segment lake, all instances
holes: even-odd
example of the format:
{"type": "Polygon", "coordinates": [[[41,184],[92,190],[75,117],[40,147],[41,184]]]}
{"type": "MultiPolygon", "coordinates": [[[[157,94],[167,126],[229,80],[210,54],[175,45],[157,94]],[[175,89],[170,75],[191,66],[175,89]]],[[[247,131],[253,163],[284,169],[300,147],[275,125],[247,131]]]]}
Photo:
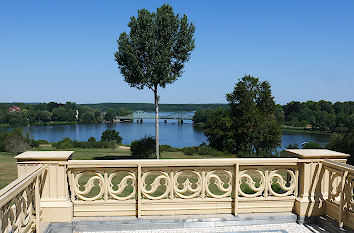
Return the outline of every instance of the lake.
{"type": "MultiPolygon", "coordinates": [[[[136,121],[124,123],[104,124],[89,124],[67,125],[45,126],[35,126],[23,127],[24,131],[29,133],[35,140],[44,139],[53,142],[59,141],[66,137],[73,139],[71,140],[86,141],[90,137],[94,137],[98,140],[100,140],[101,133],[107,129],[114,129],[118,131],[123,139],[123,144],[129,144],[134,140],[147,136],[154,136],[155,129],[154,123],[154,119],[144,119],[142,123],[137,123],[136,121]]],[[[178,124],[178,120],[167,120],[166,124],[164,120],[160,120],[160,144],[167,144],[176,147],[180,147],[195,146],[199,145],[203,142],[208,142],[201,128],[194,126],[192,120],[184,120],[184,124],[178,124]]],[[[289,144],[296,144],[300,145],[304,142],[317,142],[323,146],[331,140],[330,135],[313,133],[309,134],[284,131],[282,135],[281,148],[285,148],[289,144]]],[[[4,128],[0,131],[10,130],[10,128],[4,128]]]]}

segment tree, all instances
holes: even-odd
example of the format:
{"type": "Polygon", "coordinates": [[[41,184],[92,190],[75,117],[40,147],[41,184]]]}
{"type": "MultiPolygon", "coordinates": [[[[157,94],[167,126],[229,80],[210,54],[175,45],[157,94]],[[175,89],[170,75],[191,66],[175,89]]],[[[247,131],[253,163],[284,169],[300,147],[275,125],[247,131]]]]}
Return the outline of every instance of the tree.
{"type": "Polygon", "coordinates": [[[213,114],[207,122],[205,132],[212,147],[222,151],[226,150],[232,153],[250,156],[254,155],[261,156],[270,156],[279,145],[281,136],[278,122],[276,121],[275,114],[276,105],[271,94],[270,84],[266,81],[262,82],[251,76],[244,76],[235,86],[233,92],[226,95],[230,108],[222,110],[213,114]]]}
{"type": "Polygon", "coordinates": [[[112,109],[108,109],[104,116],[104,120],[108,122],[113,122],[114,118],[115,120],[116,115],[115,111],[112,109]]]}
{"type": "Polygon", "coordinates": [[[139,89],[146,87],[154,92],[155,111],[155,133],[156,153],[158,159],[159,157],[159,127],[158,120],[159,104],[158,87],[165,88],[167,84],[171,84],[181,76],[184,68],[184,63],[189,60],[192,51],[195,47],[193,38],[195,27],[192,23],[189,23],[186,15],[181,16],[175,15],[171,6],[166,4],[157,9],[157,12],[150,12],[145,9],[138,10],[138,18],[132,17],[128,25],[130,29],[129,35],[123,31],[118,40],[118,50],[115,54],[115,59],[125,80],[131,87],[135,87],[139,89]]]}
{"type": "Polygon", "coordinates": [[[52,120],[55,121],[66,121],[68,119],[68,115],[64,107],[60,107],[58,108],[54,108],[52,112],[52,120]]]}
{"type": "Polygon", "coordinates": [[[131,149],[132,157],[138,159],[144,159],[153,158],[155,153],[156,153],[156,148],[154,144],[155,144],[155,139],[152,137],[145,137],[139,140],[136,140],[131,143],[131,149]]]}
{"type": "Polygon", "coordinates": [[[350,132],[340,135],[338,135],[331,140],[326,146],[326,148],[344,153],[350,154],[350,156],[348,159],[347,163],[351,165],[354,165],[354,132],[350,132]]]}
{"type": "Polygon", "coordinates": [[[81,114],[80,121],[81,123],[92,124],[96,122],[95,119],[95,117],[93,113],[91,112],[83,112],[85,113],[81,114]]]}
{"type": "Polygon", "coordinates": [[[19,128],[17,128],[13,130],[14,131],[0,133],[0,151],[4,151],[12,153],[17,153],[15,154],[21,153],[31,148],[30,142],[31,140],[28,134],[25,138],[23,135],[23,131],[19,128]]]}
{"type": "Polygon", "coordinates": [[[104,131],[101,136],[101,141],[105,141],[107,142],[112,141],[116,141],[116,143],[120,144],[122,141],[122,137],[119,136],[119,132],[118,132],[115,130],[110,130],[108,129],[104,131]]]}
{"type": "Polygon", "coordinates": [[[46,110],[39,110],[38,113],[38,119],[41,121],[45,122],[49,122],[51,119],[52,115],[53,114],[46,110]]]}

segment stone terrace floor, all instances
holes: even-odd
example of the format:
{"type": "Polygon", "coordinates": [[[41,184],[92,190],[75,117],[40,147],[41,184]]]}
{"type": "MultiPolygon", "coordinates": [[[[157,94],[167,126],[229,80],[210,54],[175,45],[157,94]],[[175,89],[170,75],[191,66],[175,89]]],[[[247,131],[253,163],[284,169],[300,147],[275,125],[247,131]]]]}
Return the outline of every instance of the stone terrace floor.
{"type": "Polygon", "coordinates": [[[347,233],[354,233],[351,229],[343,229],[339,230],[337,222],[331,220],[326,217],[322,217],[315,222],[321,224],[300,224],[296,223],[297,217],[294,213],[264,213],[262,214],[240,214],[236,216],[226,214],[210,215],[170,216],[158,216],[142,217],[140,220],[135,217],[75,217],[72,223],[56,223],[46,226],[45,233],[125,233],[209,233],[207,232],[220,233],[323,233],[327,232],[334,233],[342,232],[347,233]]]}
{"type": "MultiPolygon", "coordinates": [[[[286,223],[284,224],[268,224],[264,225],[242,226],[215,227],[205,228],[191,228],[169,229],[142,230],[128,231],[107,231],[95,232],[98,233],[206,233],[210,232],[227,233],[317,233],[328,232],[316,226],[302,225],[295,223],[286,223]]],[[[82,233],[93,233],[91,232],[79,232],[82,233]]]]}

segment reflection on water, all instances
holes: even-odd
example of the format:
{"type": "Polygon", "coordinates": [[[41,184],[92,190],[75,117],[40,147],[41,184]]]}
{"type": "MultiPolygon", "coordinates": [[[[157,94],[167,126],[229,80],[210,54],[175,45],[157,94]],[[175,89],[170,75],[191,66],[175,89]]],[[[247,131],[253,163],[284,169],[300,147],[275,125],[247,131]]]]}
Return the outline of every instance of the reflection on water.
{"type": "MultiPolygon", "coordinates": [[[[25,132],[28,131],[35,140],[44,139],[52,142],[56,142],[66,137],[73,139],[71,140],[86,141],[90,137],[94,137],[98,140],[100,140],[101,133],[107,129],[114,129],[118,131],[123,138],[123,144],[129,144],[134,140],[147,136],[154,136],[155,129],[154,120],[152,119],[144,119],[142,123],[133,122],[109,124],[69,125],[45,126],[32,126],[23,128],[25,132]]],[[[167,144],[176,147],[196,146],[207,141],[202,129],[194,126],[191,120],[184,120],[184,124],[179,124],[177,120],[167,120],[166,124],[164,120],[160,120],[160,144],[167,144]]],[[[330,141],[330,135],[318,134],[307,134],[292,132],[283,132],[281,146],[283,148],[290,144],[296,144],[300,145],[304,142],[317,142],[324,145],[330,141]]],[[[10,130],[10,128],[0,130],[10,130]]]]}

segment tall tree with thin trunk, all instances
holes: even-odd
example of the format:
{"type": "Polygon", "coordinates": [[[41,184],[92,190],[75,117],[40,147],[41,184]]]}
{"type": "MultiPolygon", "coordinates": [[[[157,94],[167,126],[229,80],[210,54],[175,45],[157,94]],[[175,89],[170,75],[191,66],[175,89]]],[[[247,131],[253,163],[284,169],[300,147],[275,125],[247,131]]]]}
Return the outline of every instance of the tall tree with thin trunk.
{"type": "Polygon", "coordinates": [[[158,87],[165,88],[167,84],[171,84],[179,77],[181,77],[185,62],[189,60],[192,51],[195,47],[193,35],[194,36],[195,27],[193,23],[189,23],[186,15],[180,16],[174,12],[171,6],[165,4],[153,12],[143,9],[139,10],[137,18],[133,16],[128,25],[130,29],[129,33],[123,32],[117,41],[118,45],[118,50],[115,54],[115,59],[122,74],[125,80],[131,87],[135,87],[139,89],[147,88],[153,91],[156,112],[155,115],[155,129],[156,151],[157,158],[159,158],[159,102],[158,87]]]}

